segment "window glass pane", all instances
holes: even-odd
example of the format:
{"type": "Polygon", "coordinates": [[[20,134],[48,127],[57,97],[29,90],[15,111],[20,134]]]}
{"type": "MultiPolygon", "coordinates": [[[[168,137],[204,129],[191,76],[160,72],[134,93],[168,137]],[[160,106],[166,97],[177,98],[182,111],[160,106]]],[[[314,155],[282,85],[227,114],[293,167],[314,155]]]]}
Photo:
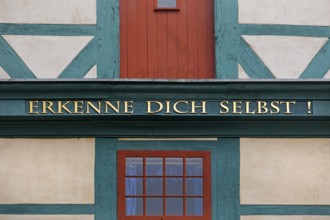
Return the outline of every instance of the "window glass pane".
{"type": "Polygon", "coordinates": [[[163,195],[163,178],[146,178],[146,195],[148,196],[152,196],[163,195]]]}
{"type": "Polygon", "coordinates": [[[183,158],[166,158],[166,175],[169,176],[183,176],[183,158]]]}
{"type": "Polygon", "coordinates": [[[186,215],[191,216],[202,216],[203,214],[203,198],[186,198],[186,215]]]}
{"type": "Polygon", "coordinates": [[[143,199],[141,198],[126,198],[126,215],[143,215],[143,199]]]}
{"type": "Polygon", "coordinates": [[[146,215],[149,216],[158,216],[163,215],[163,198],[147,198],[146,201],[146,215]]]}
{"type": "Polygon", "coordinates": [[[141,178],[127,178],[126,177],[125,184],[126,195],[130,196],[143,195],[143,179],[141,178]]]}
{"type": "Polygon", "coordinates": [[[153,158],[149,157],[151,158],[146,158],[146,175],[149,176],[162,176],[163,174],[163,158],[153,158]]]}
{"type": "Polygon", "coordinates": [[[143,158],[135,157],[130,157],[126,158],[126,175],[129,176],[142,176],[143,174],[143,158]]]}
{"type": "Polygon", "coordinates": [[[186,158],[186,175],[189,176],[203,176],[203,158],[186,158]]]}
{"type": "Polygon", "coordinates": [[[161,8],[175,8],[176,6],[176,0],[158,0],[158,7],[161,8]]]}
{"type": "Polygon", "coordinates": [[[183,198],[166,198],[166,215],[173,216],[182,216],[183,214],[183,198]]]}
{"type": "Polygon", "coordinates": [[[203,195],[203,179],[201,178],[186,178],[186,195],[193,196],[199,196],[203,195]]]}
{"type": "Polygon", "coordinates": [[[183,195],[183,178],[166,178],[166,195],[183,195]]]}

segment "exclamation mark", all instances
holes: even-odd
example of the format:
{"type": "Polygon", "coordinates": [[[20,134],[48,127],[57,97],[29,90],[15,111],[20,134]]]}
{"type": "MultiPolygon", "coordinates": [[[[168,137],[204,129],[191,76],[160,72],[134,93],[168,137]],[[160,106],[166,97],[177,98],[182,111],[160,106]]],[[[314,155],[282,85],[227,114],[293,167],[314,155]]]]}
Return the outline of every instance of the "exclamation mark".
{"type": "Polygon", "coordinates": [[[308,108],[308,114],[311,114],[312,113],[311,108],[311,103],[312,105],[311,101],[309,101],[307,102],[308,108]]]}

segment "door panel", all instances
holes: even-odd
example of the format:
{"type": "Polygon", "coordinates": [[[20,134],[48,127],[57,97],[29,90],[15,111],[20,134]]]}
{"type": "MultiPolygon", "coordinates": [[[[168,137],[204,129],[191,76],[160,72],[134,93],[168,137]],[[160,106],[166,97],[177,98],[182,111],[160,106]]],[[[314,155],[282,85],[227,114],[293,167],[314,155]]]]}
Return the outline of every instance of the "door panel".
{"type": "Polygon", "coordinates": [[[177,0],[177,8],[174,10],[169,9],[155,10],[157,7],[157,0],[120,0],[120,28],[121,42],[120,46],[121,58],[121,78],[214,78],[214,23],[213,0],[177,0]]]}

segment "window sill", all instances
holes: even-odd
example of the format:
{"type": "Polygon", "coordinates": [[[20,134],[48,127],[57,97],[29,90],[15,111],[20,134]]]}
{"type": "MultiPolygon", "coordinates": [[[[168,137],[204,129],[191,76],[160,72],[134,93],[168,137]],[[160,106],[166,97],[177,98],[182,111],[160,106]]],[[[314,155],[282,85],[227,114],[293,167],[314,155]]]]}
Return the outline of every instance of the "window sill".
{"type": "Polygon", "coordinates": [[[158,8],[154,8],[154,11],[159,12],[163,12],[161,11],[168,12],[172,12],[170,11],[175,12],[179,12],[180,10],[180,8],[160,8],[156,7],[158,8]]]}

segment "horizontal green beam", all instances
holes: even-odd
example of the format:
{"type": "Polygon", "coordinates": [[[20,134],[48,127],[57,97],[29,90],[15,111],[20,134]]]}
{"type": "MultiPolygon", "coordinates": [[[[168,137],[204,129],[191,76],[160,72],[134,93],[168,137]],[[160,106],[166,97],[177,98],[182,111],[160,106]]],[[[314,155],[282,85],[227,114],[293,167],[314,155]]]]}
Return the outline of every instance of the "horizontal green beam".
{"type": "Polygon", "coordinates": [[[22,80],[0,81],[0,99],[48,99],[52,98],[57,99],[121,99],[155,99],[159,100],[164,99],[212,99],[216,100],[223,99],[293,99],[330,99],[329,95],[330,87],[329,82],[324,80],[298,81],[286,81],[264,80],[256,81],[252,80],[246,81],[207,81],[141,81],[111,80],[101,80],[58,80],[54,81],[36,80],[22,80]]]}
{"type": "Polygon", "coordinates": [[[20,204],[18,205],[0,205],[0,214],[12,214],[19,215],[23,214],[30,215],[67,215],[65,214],[72,215],[80,214],[93,215],[94,213],[94,205],[84,205],[78,204],[80,205],[72,204],[65,204],[57,205],[59,204],[54,205],[46,204],[20,204]]]}
{"type": "MultiPolygon", "coordinates": [[[[330,125],[329,118],[323,118],[317,121],[311,121],[306,118],[300,118],[300,120],[283,120],[279,119],[273,120],[244,120],[238,121],[233,119],[230,121],[221,121],[215,122],[214,120],[194,121],[193,117],[187,118],[186,121],[178,120],[159,120],[163,117],[150,118],[149,120],[141,120],[135,117],[135,121],[127,121],[130,117],[117,121],[112,121],[105,119],[96,118],[81,120],[76,119],[72,120],[45,121],[40,119],[35,119],[32,121],[25,121],[21,118],[15,121],[5,121],[3,116],[0,121],[0,137],[95,137],[183,137],[244,137],[305,137],[329,137],[330,131],[330,125]]],[[[8,118],[5,120],[14,120],[8,118]]]]}
{"type": "Polygon", "coordinates": [[[243,215],[327,215],[325,216],[330,215],[330,206],[328,205],[323,205],[325,206],[319,205],[241,205],[240,211],[242,216],[243,215]]]}
{"type": "Polygon", "coordinates": [[[0,24],[0,35],[32,35],[55,36],[95,36],[96,34],[96,26],[94,25],[78,25],[56,24],[0,24]]]}
{"type": "Polygon", "coordinates": [[[296,36],[317,37],[330,37],[330,27],[328,26],[317,26],[295,25],[279,25],[259,24],[240,24],[239,27],[241,36],[242,35],[268,35],[289,36],[296,36]]]}

